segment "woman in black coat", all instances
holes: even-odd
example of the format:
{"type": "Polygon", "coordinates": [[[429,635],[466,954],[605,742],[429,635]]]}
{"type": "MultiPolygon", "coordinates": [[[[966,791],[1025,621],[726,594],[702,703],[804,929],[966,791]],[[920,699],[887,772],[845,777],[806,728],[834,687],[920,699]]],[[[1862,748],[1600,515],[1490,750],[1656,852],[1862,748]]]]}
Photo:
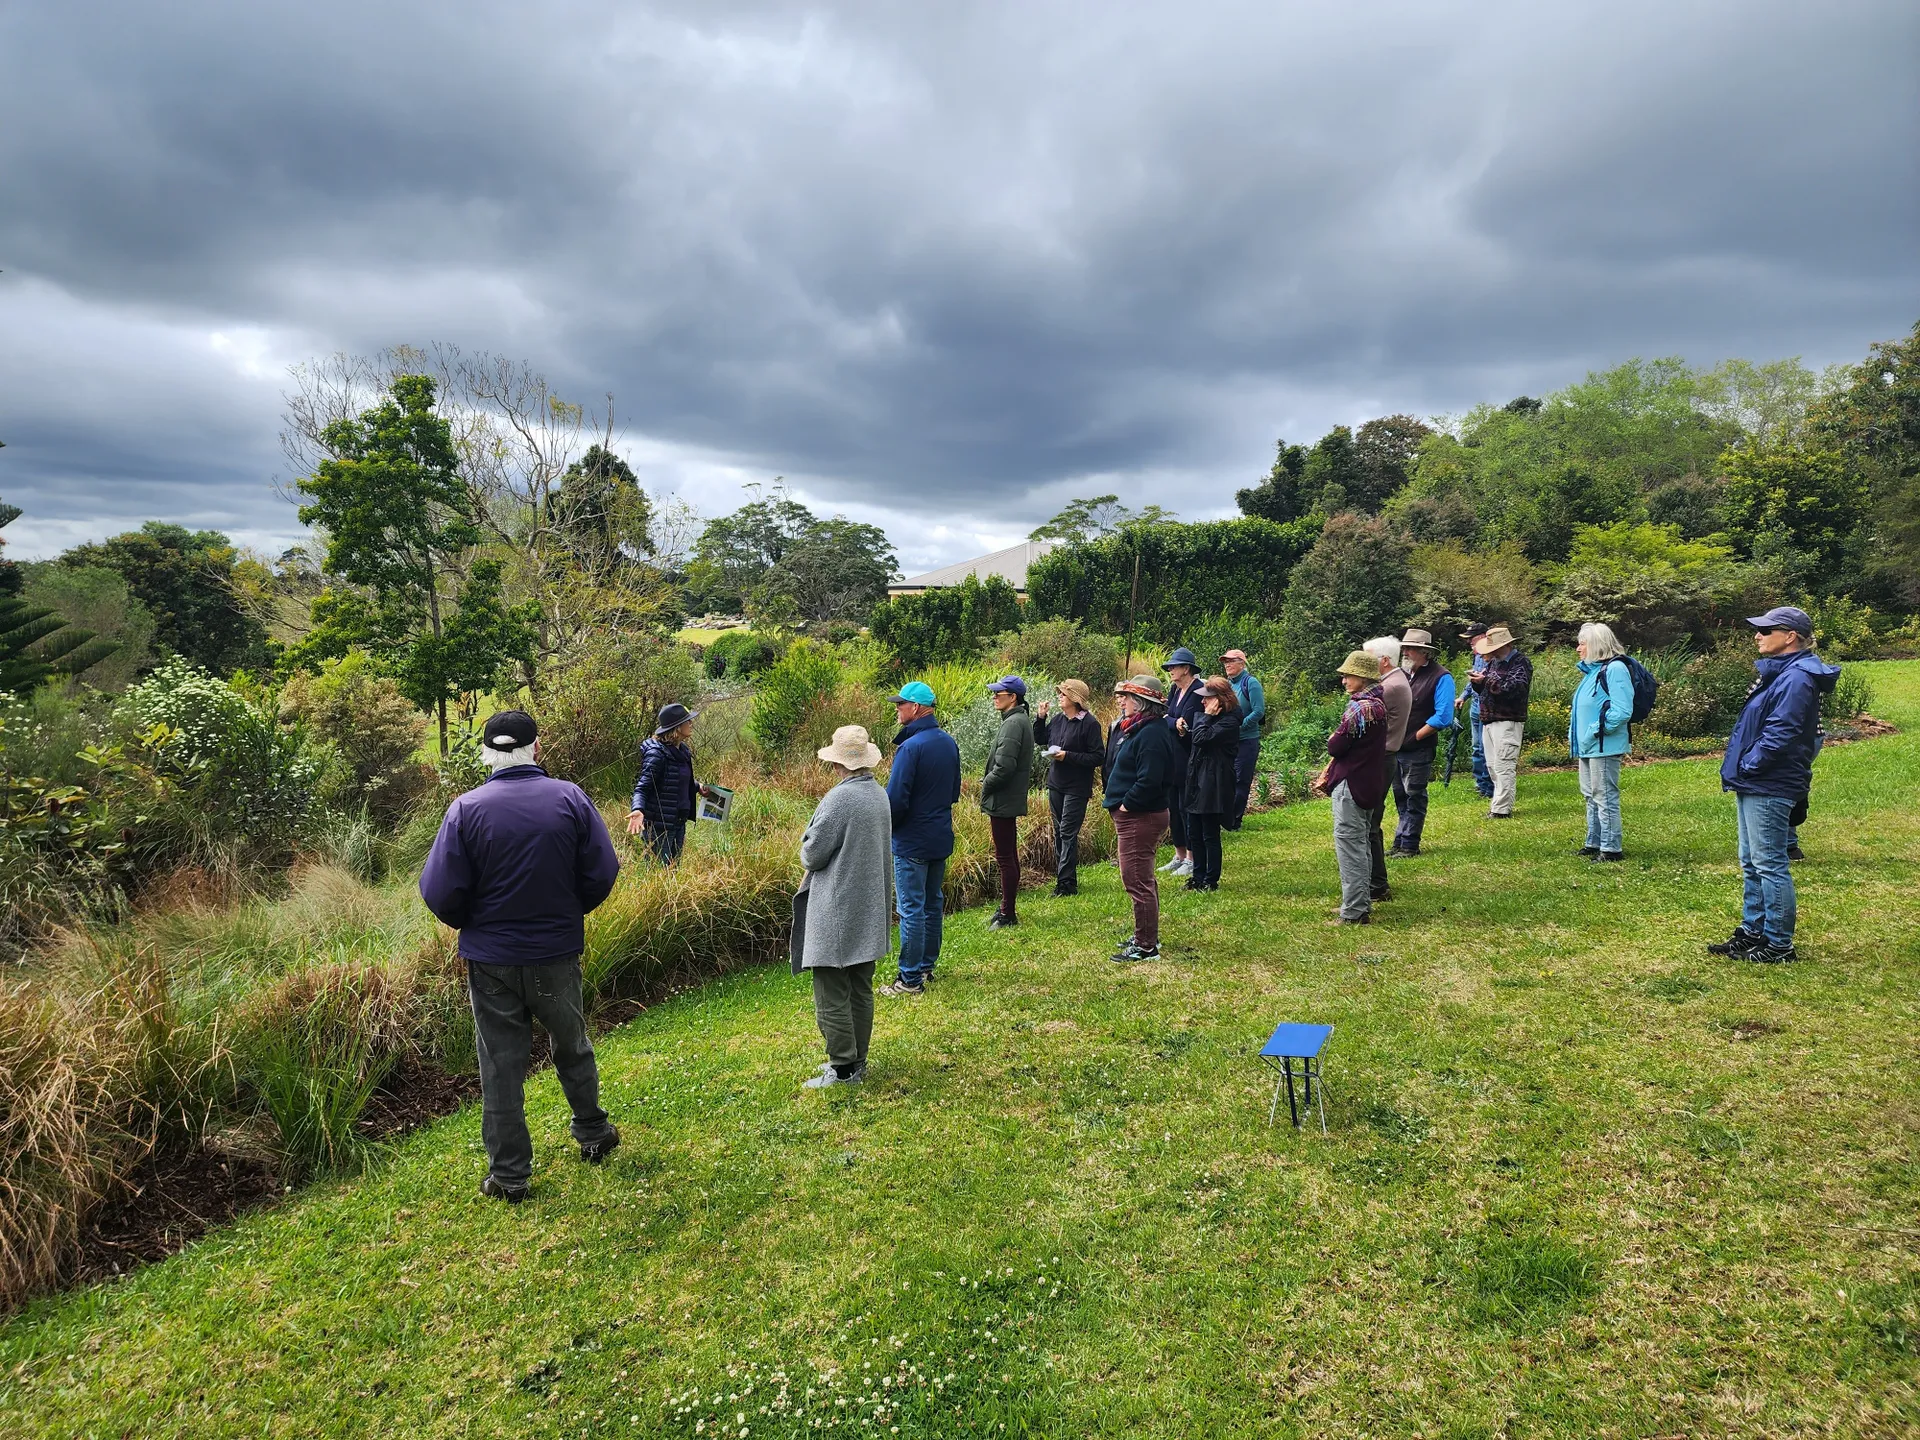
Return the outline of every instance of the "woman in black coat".
{"type": "Polygon", "coordinates": [[[1056,856],[1056,896],[1077,895],[1077,868],[1080,836],[1097,769],[1102,765],[1102,731],[1098,720],[1089,709],[1089,688],[1079,679],[1066,679],[1055,688],[1061,713],[1049,718],[1047,701],[1039,702],[1033,726],[1035,743],[1048,761],[1046,779],[1056,856]]]}
{"type": "Polygon", "coordinates": [[[1201,693],[1201,714],[1189,724],[1190,751],[1184,795],[1193,868],[1185,888],[1196,891],[1213,891],[1218,889],[1222,862],[1222,824],[1232,812],[1237,793],[1234,774],[1241,722],[1238,696],[1224,676],[1209,677],[1201,693]]]}

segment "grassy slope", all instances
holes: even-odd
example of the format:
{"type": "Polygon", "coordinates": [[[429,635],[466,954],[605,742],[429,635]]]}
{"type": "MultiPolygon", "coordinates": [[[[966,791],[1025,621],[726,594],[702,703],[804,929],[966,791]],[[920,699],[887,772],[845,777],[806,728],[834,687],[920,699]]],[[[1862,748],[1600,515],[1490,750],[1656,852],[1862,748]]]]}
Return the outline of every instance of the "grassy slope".
{"type": "Polygon", "coordinates": [[[873,1430],[844,1420],[872,1407],[824,1405],[828,1433],[1279,1434],[1914,1433],[1920,1321],[1920,1085],[1913,1074],[1920,926],[1912,885],[1920,834],[1920,665],[1877,666],[1881,711],[1909,732],[1825,756],[1801,876],[1803,966],[1766,971],[1703,956],[1736,913],[1731,811],[1707,762],[1632,769],[1624,782],[1629,863],[1597,870],[1565,855],[1580,831],[1573,775],[1524,776],[1519,820],[1487,827],[1459,781],[1435,808],[1428,857],[1395,868],[1397,894],[1370,930],[1327,928],[1335,881],[1323,804],[1262,816],[1228,850],[1225,892],[1171,903],[1172,962],[1124,971],[1103,959],[1125,922],[1115,871],[1098,868],[1077,901],[1032,901],[1019,931],[989,935],[977,910],[956,919],[937,990],[880,1014],[871,1084],[825,1098],[795,1090],[818,1049],[804,985],[778,969],[729,979],[649,1013],[603,1045],[603,1076],[628,1146],[599,1171],[573,1162],[552,1077],[532,1085],[538,1196],[517,1210],[477,1200],[479,1115],[468,1111],[407,1142],[379,1175],[301,1195],[117,1286],[53,1299],[0,1327],[0,1408],[10,1431],[53,1434],[686,1434],[717,1408],[758,1435],[798,1432],[799,1422],[758,1414],[791,1375],[799,1408],[908,1365],[929,1377],[873,1430]],[[1332,1021],[1330,1137],[1265,1126],[1267,1089],[1250,1053],[1282,1018],[1332,1021]]]}

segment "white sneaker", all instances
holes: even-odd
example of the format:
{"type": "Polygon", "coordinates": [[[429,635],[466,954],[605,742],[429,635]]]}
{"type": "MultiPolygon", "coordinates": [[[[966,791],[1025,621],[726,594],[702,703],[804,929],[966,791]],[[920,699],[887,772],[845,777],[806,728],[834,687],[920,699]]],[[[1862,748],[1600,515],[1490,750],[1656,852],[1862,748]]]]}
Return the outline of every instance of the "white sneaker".
{"type": "Polygon", "coordinates": [[[1177,856],[1157,869],[1163,873],[1173,873],[1177,872],[1181,862],[1177,856]]]}
{"type": "Polygon", "coordinates": [[[1193,871],[1193,863],[1191,859],[1180,861],[1169,871],[1172,877],[1192,876],[1193,871]]]}
{"type": "Polygon", "coordinates": [[[823,1065],[820,1073],[803,1082],[803,1088],[821,1089],[841,1085],[862,1083],[867,1077],[866,1065],[862,1065],[850,1075],[845,1077],[839,1076],[830,1062],[823,1065]]]}

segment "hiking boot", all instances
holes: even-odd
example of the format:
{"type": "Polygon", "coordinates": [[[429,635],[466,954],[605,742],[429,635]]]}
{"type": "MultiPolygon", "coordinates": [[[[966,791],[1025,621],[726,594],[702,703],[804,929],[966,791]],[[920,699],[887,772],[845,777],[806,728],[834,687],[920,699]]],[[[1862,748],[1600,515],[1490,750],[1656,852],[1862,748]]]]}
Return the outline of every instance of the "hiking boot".
{"type": "Polygon", "coordinates": [[[526,1199],[530,1192],[530,1185],[510,1185],[502,1183],[489,1174],[483,1180],[480,1186],[480,1193],[487,1198],[502,1200],[509,1204],[517,1205],[526,1199]]]}
{"type": "Polygon", "coordinates": [[[867,1077],[867,1067],[863,1064],[857,1067],[851,1074],[844,1076],[839,1075],[832,1062],[824,1063],[819,1073],[802,1082],[802,1088],[823,1089],[837,1086],[862,1083],[867,1077]]]}
{"type": "Polygon", "coordinates": [[[997,910],[986,923],[986,928],[993,929],[1007,928],[1018,925],[1017,917],[997,910]]]}
{"type": "Polygon", "coordinates": [[[878,993],[883,996],[895,998],[923,996],[925,992],[924,985],[912,985],[902,978],[881,988],[878,993]]]}
{"type": "Polygon", "coordinates": [[[1390,886],[1371,892],[1370,899],[1376,903],[1392,900],[1393,896],[1390,886]]]}
{"type": "Polygon", "coordinates": [[[1788,847],[1786,854],[1789,861],[1794,862],[1804,861],[1806,857],[1803,850],[1797,844],[1788,847]]]}
{"type": "Polygon", "coordinates": [[[1624,852],[1618,851],[1608,851],[1602,850],[1592,857],[1593,863],[1616,863],[1624,861],[1624,852]]]}
{"type": "Polygon", "coordinates": [[[1571,853],[1577,857],[1595,861],[1602,853],[1598,846],[1585,846],[1571,853]]]}
{"type": "Polygon", "coordinates": [[[612,1129],[606,1138],[597,1141],[580,1143],[580,1155],[582,1160],[589,1164],[600,1165],[610,1153],[620,1145],[621,1137],[616,1127],[612,1129]]]}
{"type": "Polygon", "coordinates": [[[1361,925],[1370,924],[1370,914],[1354,918],[1345,917],[1339,910],[1332,912],[1330,922],[1342,925],[1361,925]]]}
{"type": "Polygon", "coordinates": [[[1057,898],[1071,897],[1078,894],[1077,883],[1063,883],[1056,884],[1051,894],[1057,898]]]}
{"type": "Polygon", "coordinates": [[[1763,947],[1764,941],[1761,937],[1739,925],[1726,941],[1707,944],[1706,949],[1708,954],[1742,957],[1751,951],[1763,947]]]}
{"type": "Polygon", "coordinates": [[[1421,852],[1416,848],[1404,848],[1397,845],[1388,849],[1386,858],[1394,859],[1417,858],[1421,852]]]}
{"type": "Polygon", "coordinates": [[[1144,947],[1131,942],[1109,957],[1116,963],[1138,963],[1158,960],[1162,957],[1158,946],[1144,947]]]}
{"type": "Polygon", "coordinates": [[[1763,944],[1743,953],[1740,957],[1756,964],[1778,964],[1795,962],[1800,958],[1793,944],[1782,946],[1763,944]]]}

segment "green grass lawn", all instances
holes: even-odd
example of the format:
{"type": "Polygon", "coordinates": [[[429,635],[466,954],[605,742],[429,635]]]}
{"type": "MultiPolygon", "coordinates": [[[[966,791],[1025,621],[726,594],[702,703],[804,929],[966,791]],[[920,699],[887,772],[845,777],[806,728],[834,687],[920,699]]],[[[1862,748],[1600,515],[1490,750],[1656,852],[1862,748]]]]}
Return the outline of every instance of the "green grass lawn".
{"type": "Polygon", "coordinates": [[[1523,776],[1518,820],[1485,825],[1468,780],[1436,803],[1425,857],[1395,865],[1395,895],[1369,929],[1328,927],[1336,886],[1324,803],[1259,816],[1228,848],[1224,890],[1170,901],[1167,962],[1124,970],[1104,958],[1126,924],[1115,870],[1096,868],[1075,901],[1030,900],[1017,931],[986,932],[982,910],[954,917],[935,990],[881,1009],[869,1085],[824,1096],[796,1088],[819,1061],[806,987],[781,967],[724,980],[651,1011],[603,1043],[603,1083],[627,1145],[600,1170],[573,1159],[553,1077],[532,1083],[537,1193],[517,1210],[479,1199],[479,1114],[470,1109],[400,1145],[374,1175],[305,1192],[117,1285],[46,1300],[0,1327],[0,1412],[7,1434],[325,1435],[1914,1435],[1920,1426],[1920,973],[1919,664],[1874,666],[1880,712],[1907,733],[1829,750],[1821,762],[1800,882],[1802,965],[1764,969],[1703,954],[1737,919],[1732,808],[1708,760],[1635,768],[1624,779],[1627,864],[1587,866],[1573,774],[1523,776]],[[1329,1136],[1266,1124],[1270,1088],[1252,1053],[1281,1019],[1331,1022],[1329,1136]]]}

